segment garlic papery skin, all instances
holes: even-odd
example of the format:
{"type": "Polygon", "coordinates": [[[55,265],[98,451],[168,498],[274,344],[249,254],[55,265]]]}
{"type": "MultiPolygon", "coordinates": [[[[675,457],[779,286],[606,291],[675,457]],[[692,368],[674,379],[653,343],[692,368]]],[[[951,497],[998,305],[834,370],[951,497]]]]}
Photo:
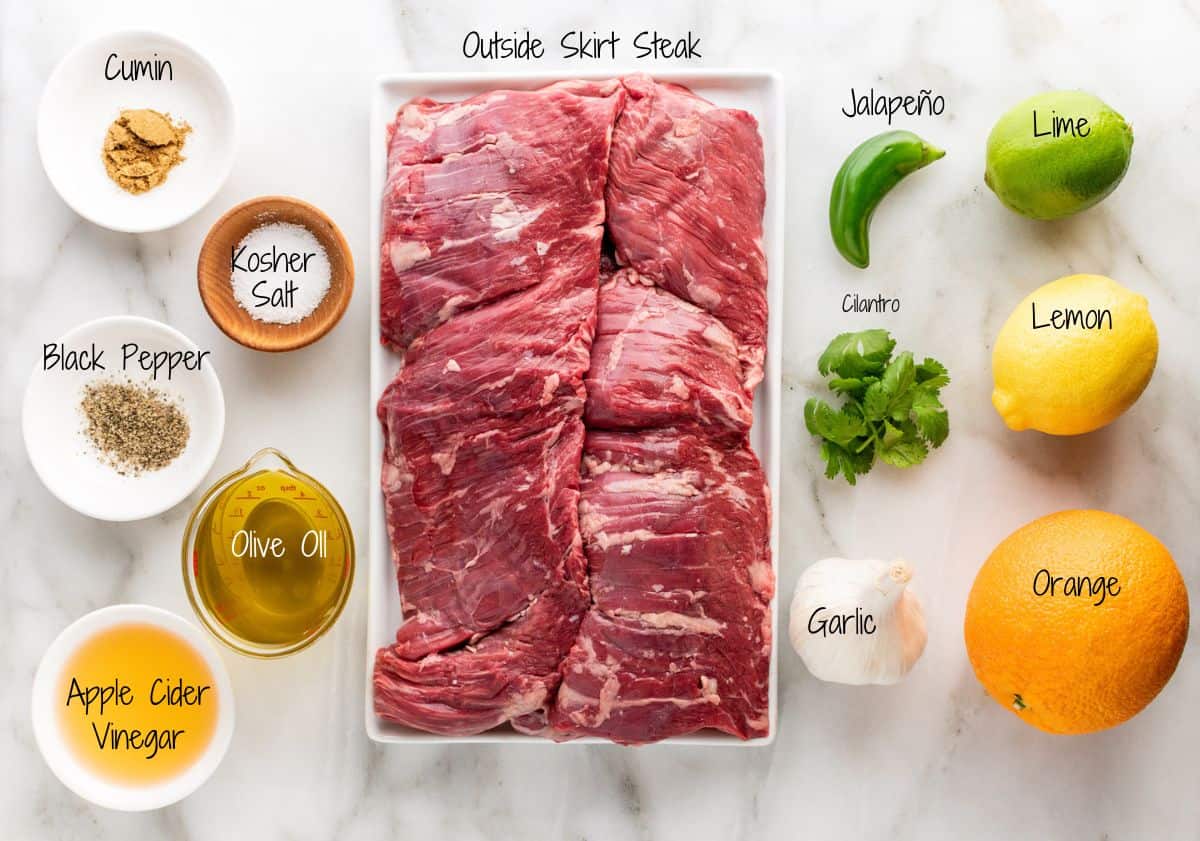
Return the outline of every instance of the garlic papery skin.
{"type": "Polygon", "coordinates": [[[825,681],[856,685],[897,683],[913,666],[924,652],[927,636],[923,611],[917,598],[906,588],[914,571],[903,559],[893,562],[825,558],[808,567],[799,578],[791,605],[789,635],[793,647],[814,676],[825,681]]]}

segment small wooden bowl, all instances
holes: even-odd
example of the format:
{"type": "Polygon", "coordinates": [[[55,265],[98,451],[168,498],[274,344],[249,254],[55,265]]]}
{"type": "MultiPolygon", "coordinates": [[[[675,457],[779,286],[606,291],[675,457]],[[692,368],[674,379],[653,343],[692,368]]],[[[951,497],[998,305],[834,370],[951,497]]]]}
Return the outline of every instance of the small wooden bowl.
{"type": "Polygon", "coordinates": [[[243,202],[226,212],[212,227],[200,250],[197,272],[200,295],[206,310],[214,322],[228,337],[249,348],[272,352],[287,351],[306,346],[318,340],[333,328],[345,312],[353,291],[354,272],[353,259],[348,244],[337,226],[319,209],[299,199],[282,196],[264,196],[243,202]],[[235,300],[231,278],[231,255],[234,248],[255,228],[277,222],[298,224],[312,232],[326,252],[331,270],[330,287],[324,299],[309,316],[294,324],[274,324],[256,320],[235,300]]]}

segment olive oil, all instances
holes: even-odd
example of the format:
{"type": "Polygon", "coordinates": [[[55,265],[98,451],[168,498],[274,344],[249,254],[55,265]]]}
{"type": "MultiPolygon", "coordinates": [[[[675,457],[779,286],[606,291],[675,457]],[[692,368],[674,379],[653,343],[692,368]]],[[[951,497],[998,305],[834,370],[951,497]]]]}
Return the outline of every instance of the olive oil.
{"type": "Polygon", "coordinates": [[[202,620],[216,620],[228,635],[249,645],[253,654],[269,656],[279,649],[294,650],[327,628],[337,616],[346,597],[353,566],[353,541],[340,508],[324,488],[297,470],[248,470],[258,456],[240,473],[224,479],[201,504],[192,547],[192,572],[202,620]]]}
{"type": "Polygon", "coordinates": [[[58,719],[64,741],[75,758],[97,777],[118,785],[148,785],[163,782],[183,773],[204,755],[216,731],[220,703],[213,674],[203,656],[184,638],[155,624],[132,622],[104,629],[83,642],[68,659],[57,682],[58,719]]]}

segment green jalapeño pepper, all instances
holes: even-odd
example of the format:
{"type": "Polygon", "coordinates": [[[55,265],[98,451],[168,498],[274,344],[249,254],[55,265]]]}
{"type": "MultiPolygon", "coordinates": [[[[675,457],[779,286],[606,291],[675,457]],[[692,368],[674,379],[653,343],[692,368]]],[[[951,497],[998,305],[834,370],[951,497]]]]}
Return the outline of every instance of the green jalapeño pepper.
{"type": "Polygon", "coordinates": [[[945,153],[910,132],[897,130],[880,134],[865,141],[850,153],[836,175],[831,192],[829,217],[833,242],[844,258],[860,269],[869,265],[869,226],[876,208],[885,195],[907,175],[942,157],[945,153]]]}

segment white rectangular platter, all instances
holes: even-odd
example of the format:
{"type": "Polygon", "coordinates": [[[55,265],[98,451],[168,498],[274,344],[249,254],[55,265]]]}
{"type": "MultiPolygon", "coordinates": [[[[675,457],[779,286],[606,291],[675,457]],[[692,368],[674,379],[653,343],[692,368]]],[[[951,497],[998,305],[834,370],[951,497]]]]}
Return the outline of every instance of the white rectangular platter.
{"type": "MultiPolygon", "coordinates": [[[[773,72],[752,70],[661,71],[652,74],[657,80],[681,84],[720,106],[744,109],[756,117],[763,138],[767,197],[764,225],[764,246],[768,263],[768,342],[764,379],[756,393],[751,444],[763,464],[771,491],[772,523],[770,540],[773,566],[778,573],[781,378],[782,314],[785,172],[785,111],[781,77],[773,72]]],[[[379,331],[381,200],[386,174],[386,128],[402,105],[416,96],[451,101],[498,89],[534,89],[566,78],[605,79],[628,74],[614,71],[605,73],[469,74],[418,74],[382,77],[375,83],[370,118],[369,185],[371,301],[369,441],[371,477],[378,477],[384,438],[376,416],[376,401],[400,367],[400,357],[381,346],[379,331]]],[[[510,729],[499,729],[471,737],[449,737],[426,733],[377,719],[373,709],[372,673],[376,650],[392,642],[402,617],[390,553],[381,492],[374,482],[370,490],[369,527],[366,545],[368,585],[367,663],[365,694],[365,720],[368,734],[374,741],[394,743],[524,743],[557,744],[551,740],[524,735],[510,729]]],[[[667,740],[664,744],[720,746],[764,746],[773,740],[777,727],[778,593],[772,605],[773,650],[770,668],[770,737],[745,742],[713,730],[667,740]]],[[[609,743],[601,738],[583,738],[566,744],[609,743]]]]}

